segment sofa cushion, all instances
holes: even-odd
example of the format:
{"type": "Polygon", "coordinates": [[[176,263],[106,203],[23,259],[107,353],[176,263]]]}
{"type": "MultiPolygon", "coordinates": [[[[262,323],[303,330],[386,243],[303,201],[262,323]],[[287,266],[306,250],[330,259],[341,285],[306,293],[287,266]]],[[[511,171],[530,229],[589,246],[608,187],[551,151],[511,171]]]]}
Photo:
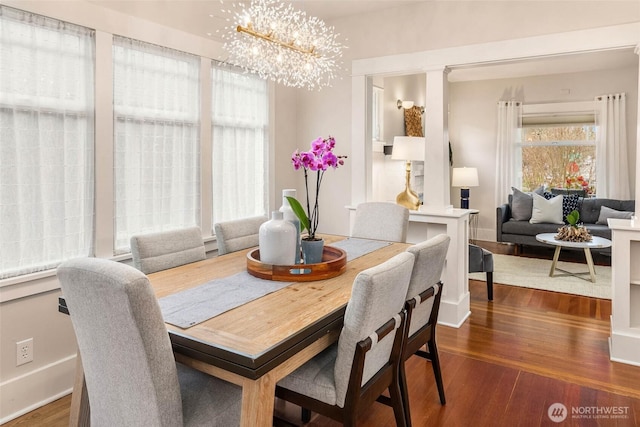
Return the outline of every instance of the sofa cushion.
{"type": "Polygon", "coordinates": [[[542,223],[531,223],[528,221],[516,221],[512,219],[502,224],[502,231],[504,234],[508,234],[532,236],[542,233],[555,233],[561,225],[560,224],[542,223]]]}
{"type": "Polygon", "coordinates": [[[587,198],[582,201],[579,211],[580,211],[580,221],[586,223],[595,224],[599,219],[601,207],[603,206],[620,211],[626,211],[635,212],[635,200],[622,200],[598,198],[587,198]]]}
{"type": "Polygon", "coordinates": [[[518,220],[523,220],[527,221],[531,219],[533,204],[533,200],[532,193],[534,193],[542,195],[543,191],[542,187],[537,188],[532,192],[523,192],[512,186],[513,195],[511,202],[511,214],[513,219],[518,220]]]}
{"type": "Polygon", "coordinates": [[[601,206],[600,214],[598,220],[595,224],[608,225],[607,219],[611,218],[622,219],[631,219],[634,213],[629,211],[620,211],[606,207],[607,206],[601,206]]]}
{"type": "Polygon", "coordinates": [[[611,239],[611,230],[607,225],[589,224],[585,225],[585,226],[589,231],[589,232],[592,236],[596,236],[601,237],[608,239],[611,239]]]}
{"type": "MultiPolygon", "coordinates": [[[[578,194],[563,194],[562,207],[562,219],[565,224],[569,224],[566,218],[573,210],[579,210],[580,206],[580,198],[578,194]]],[[[553,198],[559,195],[554,193],[544,192],[543,196],[547,199],[553,198]]]]}
{"type": "Polygon", "coordinates": [[[565,197],[561,195],[553,197],[548,200],[544,197],[537,194],[533,194],[533,208],[530,223],[542,223],[563,224],[562,207],[562,199],[565,197]]]}

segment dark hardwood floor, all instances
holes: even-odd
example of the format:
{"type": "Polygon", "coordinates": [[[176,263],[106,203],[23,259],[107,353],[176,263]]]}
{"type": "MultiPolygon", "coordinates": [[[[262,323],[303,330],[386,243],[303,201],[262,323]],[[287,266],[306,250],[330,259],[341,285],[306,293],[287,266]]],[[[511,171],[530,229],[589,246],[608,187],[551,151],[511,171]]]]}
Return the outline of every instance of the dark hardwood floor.
{"type": "MultiPolygon", "coordinates": [[[[459,329],[438,325],[437,336],[447,399],[447,405],[440,405],[430,363],[415,356],[406,363],[413,426],[493,427],[498,426],[640,426],[640,368],[610,361],[608,348],[611,308],[611,301],[496,284],[493,302],[487,302],[485,282],[470,280],[471,302],[471,316],[459,329]],[[563,423],[555,423],[548,416],[549,406],[559,402],[567,408],[568,416],[563,423]]],[[[4,426],[43,426],[60,427],[68,425],[70,398],[68,396],[10,422],[4,426]]],[[[371,409],[364,411],[359,420],[360,426],[394,426],[392,409],[376,403],[371,409]]],[[[299,420],[299,408],[277,401],[276,411],[292,420],[299,420]]],[[[339,426],[336,422],[314,414],[308,427],[339,426]]],[[[495,253],[512,253],[513,247],[499,244],[478,242],[495,253]]],[[[563,260],[584,262],[580,252],[563,251],[563,260]]],[[[523,256],[552,257],[547,253],[525,248],[523,256]]],[[[610,260],[606,256],[595,259],[596,263],[605,264],[610,260]]]]}

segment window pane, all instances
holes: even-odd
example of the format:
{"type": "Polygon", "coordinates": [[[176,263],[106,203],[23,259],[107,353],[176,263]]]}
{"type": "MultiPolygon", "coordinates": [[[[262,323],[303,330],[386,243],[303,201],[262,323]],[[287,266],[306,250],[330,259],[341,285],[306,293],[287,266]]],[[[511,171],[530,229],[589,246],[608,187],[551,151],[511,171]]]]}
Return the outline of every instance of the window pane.
{"type": "Polygon", "coordinates": [[[524,139],[525,143],[535,143],[540,142],[544,143],[558,141],[595,141],[596,132],[594,125],[566,125],[564,126],[550,126],[528,127],[524,127],[524,139]]]}
{"type": "Polygon", "coordinates": [[[66,259],[93,254],[94,186],[93,74],[94,42],[92,30],[6,7],[0,6],[0,275],[0,279],[53,268],[66,259]]]}
{"type": "Polygon", "coordinates": [[[212,107],[213,162],[213,223],[266,214],[268,201],[267,159],[268,147],[268,94],[266,81],[255,76],[239,73],[231,70],[214,67],[212,71],[213,88],[212,107]]]}
{"type": "Polygon", "coordinates": [[[129,239],[133,234],[161,231],[197,225],[200,217],[199,148],[199,57],[166,48],[120,37],[114,37],[114,95],[115,171],[115,242],[116,254],[130,251],[129,239]]]}
{"type": "Polygon", "coordinates": [[[536,147],[522,147],[522,186],[524,191],[531,191],[541,185],[548,188],[584,189],[589,194],[595,194],[595,164],[595,146],[540,146],[536,147]]]}

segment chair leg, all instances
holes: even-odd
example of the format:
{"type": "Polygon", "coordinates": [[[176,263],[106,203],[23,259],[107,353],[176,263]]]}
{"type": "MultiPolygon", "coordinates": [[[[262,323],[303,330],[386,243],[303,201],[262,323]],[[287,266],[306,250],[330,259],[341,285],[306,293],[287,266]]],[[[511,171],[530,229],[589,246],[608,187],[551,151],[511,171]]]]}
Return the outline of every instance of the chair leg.
{"type": "Polygon", "coordinates": [[[442,405],[446,404],[445,394],[441,371],[435,338],[431,338],[427,344],[429,349],[430,357],[438,390],[440,401],[442,405]]]}
{"type": "Polygon", "coordinates": [[[406,379],[406,374],[404,362],[401,362],[399,371],[400,393],[401,398],[404,411],[404,416],[405,422],[408,427],[411,427],[411,419],[409,403],[408,389],[406,379]]]}
{"type": "MultiPolygon", "coordinates": [[[[411,423],[409,410],[408,399],[403,398],[402,384],[399,384],[403,381],[399,378],[395,378],[389,388],[389,392],[393,409],[397,427],[410,427],[411,423]]],[[[399,370],[404,370],[401,366],[399,370]]]]}
{"type": "Polygon", "coordinates": [[[308,409],[303,407],[302,409],[301,407],[301,419],[303,423],[308,423],[311,419],[311,410],[308,409]]]}
{"type": "Polygon", "coordinates": [[[487,272],[486,275],[487,290],[488,300],[491,301],[493,300],[493,272],[487,272]]]}

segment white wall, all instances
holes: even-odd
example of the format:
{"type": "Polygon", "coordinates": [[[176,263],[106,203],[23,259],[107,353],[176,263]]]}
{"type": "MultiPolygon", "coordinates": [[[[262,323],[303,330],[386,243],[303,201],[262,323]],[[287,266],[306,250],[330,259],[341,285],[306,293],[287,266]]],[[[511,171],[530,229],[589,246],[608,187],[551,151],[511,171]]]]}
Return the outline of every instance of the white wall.
{"type": "MultiPolygon", "coordinates": [[[[498,100],[516,99],[526,104],[551,103],[579,101],[592,101],[596,95],[625,92],[627,96],[627,120],[628,156],[632,195],[635,188],[635,164],[638,93],[638,66],[629,68],[522,78],[450,83],[450,135],[453,151],[454,167],[478,167],[480,186],[471,190],[470,206],[480,210],[478,229],[478,239],[495,241],[496,204],[494,199],[496,160],[496,130],[497,126],[496,105],[498,100]]],[[[451,203],[458,208],[460,201],[458,188],[451,190],[451,203]]]]}

